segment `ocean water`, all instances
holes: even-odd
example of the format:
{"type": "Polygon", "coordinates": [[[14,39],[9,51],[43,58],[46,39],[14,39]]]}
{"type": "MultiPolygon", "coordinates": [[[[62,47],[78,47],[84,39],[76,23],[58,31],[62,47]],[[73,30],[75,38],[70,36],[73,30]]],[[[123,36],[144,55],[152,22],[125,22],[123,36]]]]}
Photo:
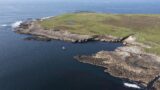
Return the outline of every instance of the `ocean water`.
{"type": "Polygon", "coordinates": [[[77,44],[69,43],[61,41],[57,41],[55,40],[50,42],[36,41],[26,41],[23,39],[29,35],[21,35],[17,34],[12,31],[12,27],[18,25],[17,21],[20,22],[29,18],[40,18],[48,16],[54,16],[59,15],[65,13],[69,13],[79,11],[90,11],[102,13],[130,13],[135,14],[139,13],[144,14],[160,14],[160,3],[120,3],[98,2],[78,2],[74,1],[53,2],[49,2],[17,3],[2,3],[0,0],[0,90],[138,90],[131,87],[137,87],[137,86],[130,84],[117,78],[112,77],[108,74],[103,72],[104,69],[96,66],[81,63],[72,58],[76,55],[84,55],[82,54],[90,55],[95,53],[101,50],[107,50],[111,51],[122,44],[117,44],[97,42],[90,42],[83,44],[77,44]],[[62,48],[64,46],[68,49],[63,52],[62,48]],[[129,85],[127,87],[123,85],[129,85]]]}

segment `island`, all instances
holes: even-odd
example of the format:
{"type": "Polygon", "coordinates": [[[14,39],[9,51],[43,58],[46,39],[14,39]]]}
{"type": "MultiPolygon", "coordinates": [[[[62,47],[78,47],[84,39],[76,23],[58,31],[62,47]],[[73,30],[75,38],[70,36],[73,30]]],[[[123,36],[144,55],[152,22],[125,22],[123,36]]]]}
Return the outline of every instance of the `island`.
{"type": "Polygon", "coordinates": [[[53,39],[67,41],[74,43],[82,43],[90,41],[97,41],[117,43],[123,43],[123,46],[119,47],[113,51],[100,51],[94,54],[89,56],[83,55],[78,55],[74,57],[76,59],[81,62],[95,65],[99,66],[104,67],[106,72],[115,77],[128,80],[134,82],[143,87],[147,90],[160,90],[160,56],[159,58],[160,52],[160,15],[146,14],[112,14],[84,12],[74,13],[66,14],[58,16],[39,19],[33,20],[28,20],[21,23],[19,27],[14,28],[16,33],[25,34],[29,34],[39,39],[47,40],[51,40],[53,39]]]}

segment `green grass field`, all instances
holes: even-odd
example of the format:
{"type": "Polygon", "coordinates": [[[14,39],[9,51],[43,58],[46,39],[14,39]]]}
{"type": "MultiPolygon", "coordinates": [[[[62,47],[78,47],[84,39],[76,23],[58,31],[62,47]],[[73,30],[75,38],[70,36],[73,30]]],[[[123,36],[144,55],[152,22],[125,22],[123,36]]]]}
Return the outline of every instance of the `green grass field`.
{"type": "Polygon", "coordinates": [[[149,52],[160,55],[160,15],[155,15],[145,14],[147,15],[141,14],[107,14],[89,13],[74,13],[70,14],[67,14],[58,16],[48,19],[39,22],[41,26],[45,28],[46,29],[54,29],[67,30],[73,33],[84,34],[92,34],[90,35],[99,34],[106,34],[121,37],[125,36],[129,34],[136,34],[137,40],[142,43],[152,46],[152,48],[150,49],[146,49],[147,52],[149,52]]]}

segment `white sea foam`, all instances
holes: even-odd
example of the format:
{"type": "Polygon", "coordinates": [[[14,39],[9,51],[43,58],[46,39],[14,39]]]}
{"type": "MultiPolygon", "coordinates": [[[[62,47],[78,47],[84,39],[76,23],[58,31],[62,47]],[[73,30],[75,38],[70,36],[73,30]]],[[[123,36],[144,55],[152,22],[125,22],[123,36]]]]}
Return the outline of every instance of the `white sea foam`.
{"type": "Polygon", "coordinates": [[[141,87],[135,84],[128,83],[124,83],[124,86],[131,88],[135,88],[140,89],[141,87]]]}
{"type": "Polygon", "coordinates": [[[42,21],[46,19],[52,18],[52,16],[48,16],[50,17],[44,17],[40,19],[42,21]]]}
{"type": "Polygon", "coordinates": [[[13,29],[14,28],[19,27],[19,25],[23,22],[21,21],[17,21],[11,25],[13,29]]]}
{"type": "Polygon", "coordinates": [[[44,20],[42,19],[48,19],[52,17],[50,15],[49,17],[44,17],[40,19],[44,20]]]}
{"type": "Polygon", "coordinates": [[[2,24],[1,26],[0,24],[1,27],[5,27],[9,25],[6,24],[2,24]]]}

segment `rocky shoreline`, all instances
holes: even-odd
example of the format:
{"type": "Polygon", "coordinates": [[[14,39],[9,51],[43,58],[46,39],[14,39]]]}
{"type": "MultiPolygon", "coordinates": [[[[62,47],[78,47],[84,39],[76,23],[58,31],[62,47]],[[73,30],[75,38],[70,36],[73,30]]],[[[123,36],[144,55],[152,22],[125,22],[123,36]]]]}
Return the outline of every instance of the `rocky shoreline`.
{"type": "Polygon", "coordinates": [[[127,79],[131,81],[137,82],[138,84],[146,87],[146,90],[160,90],[160,80],[159,82],[160,76],[160,58],[154,55],[149,54],[144,52],[143,51],[140,47],[136,46],[123,46],[125,47],[120,47],[118,48],[114,51],[101,51],[95,54],[95,55],[88,56],[82,55],[84,56],[76,56],[75,58],[79,61],[85,63],[87,63],[99,66],[106,68],[105,71],[115,77],[127,79]]]}
{"type": "MultiPolygon", "coordinates": [[[[42,37],[43,37],[42,40],[45,40],[46,37],[46,40],[51,39],[55,40],[59,40],[71,42],[76,43],[81,43],[91,41],[96,41],[109,42],[113,42],[117,43],[118,42],[122,42],[124,39],[129,37],[130,36],[132,35],[129,35],[123,38],[121,38],[123,37],[119,38],[109,35],[83,35],[72,33],[66,30],[52,29],[54,30],[46,30],[41,27],[38,23],[38,21],[25,21],[27,22],[22,22],[19,27],[14,28],[14,30],[16,33],[25,34],[33,35],[34,36],[33,39],[37,39],[40,40],[41,38],[42,37]]],[[[28,38],[28,40],[32,40],[32,38],[28,38]]]]}
{"type": "Polygon", "coordinates": [[[160,57],[157,56],[152,54],[146,53],[143,50],[143,48],[150,48],[149,46],[136,42],[136,38],[133,37],[133,35],[129,35],[125,37],[121,38],[114,37],[110,35],[83,35],[72,33],[66,30],[52,29],[54,30],[46,30],[41,27],[38,23],[38,20],[34,21],[27,21],[20,24],[20,26],[15,28],[15,32],[17,33],[24,34],[29,34],[34,36],[34,38],[27,38],[27,40],[37,39],[38,40],[44,40],[49,41],[53,39],[67,41],[75,43],[81,43],[90,41],[94,41],[113,42],[120,42],[126,45],[122,47],[118,47],[115,51],[101,51],[93,55],[89,56],[84,55],[80,56],[75,56],[75,60],[76,59],[81,62],[86,63],[87,63],[99,66],[106,68],[105,71],[113,76],[124,79],[128,79],[128,80],[136,82],[140,85],[144,86],[147,90],[160,90],[160,57]]]}

